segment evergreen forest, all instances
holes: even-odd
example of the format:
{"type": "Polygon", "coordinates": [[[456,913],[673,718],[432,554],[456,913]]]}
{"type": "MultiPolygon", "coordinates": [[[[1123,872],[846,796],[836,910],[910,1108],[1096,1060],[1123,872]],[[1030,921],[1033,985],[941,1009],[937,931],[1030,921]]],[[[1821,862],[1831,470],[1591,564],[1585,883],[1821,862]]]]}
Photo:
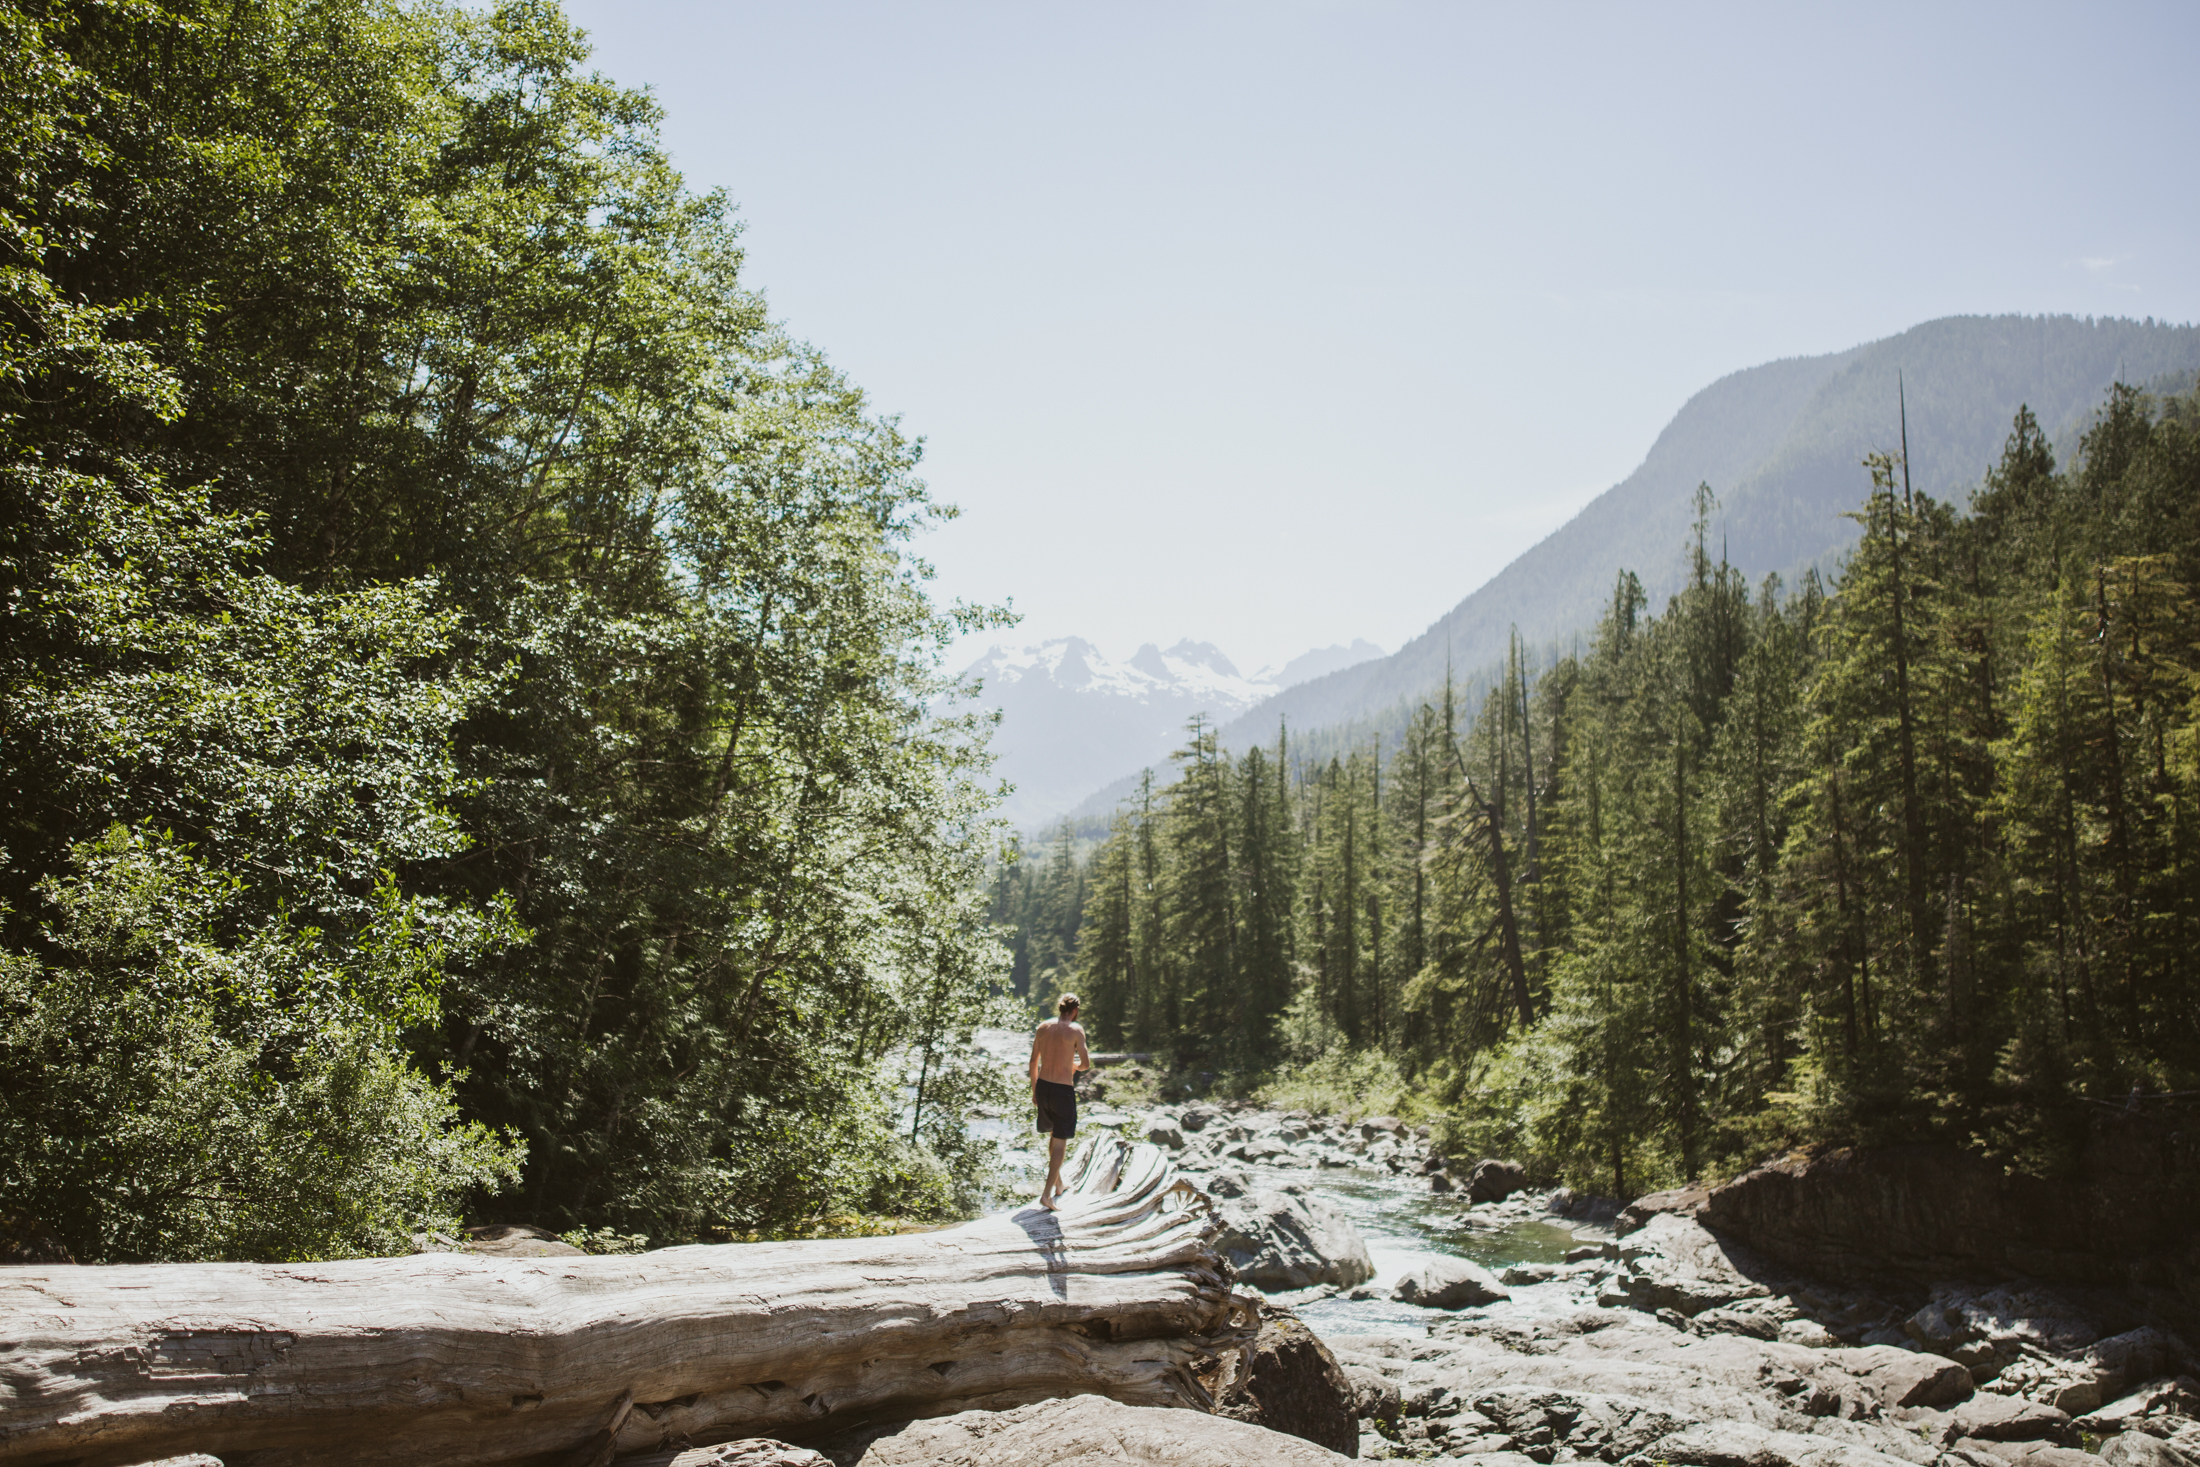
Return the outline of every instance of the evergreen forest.
{"type": "Polygon", "coordinates": [[[1858,466],[1857,545],[1832,580],[1754,581],[1711,539],[1712,491],[1699,489],[1683,587],[1660,608],[1623,572],[1589,641],[1542,666],[1520,643],[1486,692],[1445,682],[1395,735],[1302,757],[1287,733],[1235,755],[1195,721],[1164,784],[1149,777],[1084,851],[1068,830],[995,878],[994,915],[1015,930],[1017,982],[1035,994],[1074,984],[1101,1043],[1162,1056],[1229,1086],[1311,1086],[1342,1106],[1388,1097],[1435,1122],[1449,1146],[1520,1157],[1546,1178],[1618,1197],[1730,1173],[1789,1146],[1936,1138],[2045,1176],[2071,1158],[2088,1107],[2200,1088],[2200,619],[2200,395],[2112,388],[2067,464],[2025,410],[1961,508],[1912,489],[1901,449],[1858,466]]]}
{"type": "Polygon", "coordinates": [[[0,0],[0,1048],[0,1224],[64,1244],[79,1261],[302,1258],[406,1251],[417,1230],[512,1217],[616,1246],[781,1232],[841,1213],[954,1216],[984,1181],[962,1114],[988,1082],[966,1063],[969,1030],[995,1004],[1004,957],[983,912],[982,877],[996,845],[981,723],[933,716],[941,648],[996,613],[935,604],[910,537],[950,514],[918,478],[919,447],[820,355],[773,322],[749,285],[730,202],[688,189],[660,146],[656,104],[589,71],[584,40],[548,0],[470,8],[383,0],[0,0]]]}

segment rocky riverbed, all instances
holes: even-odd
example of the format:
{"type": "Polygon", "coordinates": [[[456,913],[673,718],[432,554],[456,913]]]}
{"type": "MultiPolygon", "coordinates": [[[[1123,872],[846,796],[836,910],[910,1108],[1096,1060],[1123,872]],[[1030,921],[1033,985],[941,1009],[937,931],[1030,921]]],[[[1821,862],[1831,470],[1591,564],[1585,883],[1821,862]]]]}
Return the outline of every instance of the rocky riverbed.
{"type": "MultiPolygon", "coordinates": [[[[1084,1121],[1161,1145],[1218,1205],[1229,1227],[1221,1242],[1243,1282],[1292,1310],[1321,1337],[1349,1384],[1361,1458],[1488,1459],[1487,1467],[1586,1461],[1685,1467],[2078,1467],[2097,1458],[2128,1467],[2200,1467],[2200,1359],[2165,1321],[2129,1294],[2011,1281],[1919,1285],[1819,1277],[1768,1260],[1681,1213],[1529,1188],[1519,1167],[1501,1159],[1447,1157],[1431,1149],[1426,1132],[1385,1116],[1351,1121],[1230,1102],[1121,1109],[1088,1104],[1084,1121]]],[[[1010,1134],[1027,1167],[1044,1153],[1010,1134]]]]}

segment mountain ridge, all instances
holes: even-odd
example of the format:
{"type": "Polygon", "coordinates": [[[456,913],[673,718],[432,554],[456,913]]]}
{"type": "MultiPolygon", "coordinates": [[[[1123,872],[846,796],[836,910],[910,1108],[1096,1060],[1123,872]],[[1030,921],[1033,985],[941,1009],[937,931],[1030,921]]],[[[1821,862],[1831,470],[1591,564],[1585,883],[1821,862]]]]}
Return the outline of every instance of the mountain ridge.
{"type": "Polygon", "coordinates": [[[1997,456],[2019,404],[2028,404],[2064,452],[2112,383],[2149,381],[2200,366],[2200,327],[2113,318],[1997,316],[1941,318],[1840,352],[1783,359],[1727,374],[1693,395],[1654,441],[1641,466],[1507,565],[1391,656],[1283,689],[1225,723],[1220,736],[1234,749],[1271,739],[1278,724],[1310,730],[1372,714],[1440,686],[1447,667],[1476,670],[1500,659],[1514,626],[1531,646],[1565,641],[1591,629],[1621,569],[1635,570],[1655,607],[1679,586],[1693,490],[1707,481],[1721,501],[1710,528],[1731,560],[1753,576],[1829,567],[1854,539],[1855,525],[1841,517],[1861,502],[1869,482],[1859,463],[1867,452],[1897,446],[1897,381],[1908,398],[1913,476],[1920,490],[1945,498],[1975,483],[1997,456]]]}

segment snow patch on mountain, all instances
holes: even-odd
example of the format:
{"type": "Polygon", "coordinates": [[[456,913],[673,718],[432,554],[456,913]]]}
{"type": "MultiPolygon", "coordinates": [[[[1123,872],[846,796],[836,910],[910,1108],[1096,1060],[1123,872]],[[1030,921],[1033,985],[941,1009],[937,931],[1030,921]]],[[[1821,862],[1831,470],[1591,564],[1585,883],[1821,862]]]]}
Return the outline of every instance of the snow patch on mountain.
{"type": "Polygon", "coordinates": [[[963,671],[962,682],[979,688],[974,702],[1003,714],[993,740],[997,774],[1017,786],[1002,810],[1016,825],[1032,829],[1070,809],[1094,790],[1137,769],[1162,762],[1184,741],[1186,723],[1197,714],[1217,722],[1238,715],[1294,683],[1384,654],[1365,640],[1314,650],[1248,678],[1218,646],[1186,638],[1165,649],[1148,642],[1123,661],[1111,660],[1086,638],[1065,637],[1013,649],[995,645],[963,671]]]}

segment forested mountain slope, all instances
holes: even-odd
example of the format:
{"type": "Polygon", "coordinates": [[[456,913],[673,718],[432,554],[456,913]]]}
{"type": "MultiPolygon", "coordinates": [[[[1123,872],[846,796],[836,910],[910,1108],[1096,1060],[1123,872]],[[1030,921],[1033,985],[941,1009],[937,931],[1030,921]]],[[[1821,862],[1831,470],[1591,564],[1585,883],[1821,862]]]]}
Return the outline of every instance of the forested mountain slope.
{"type": "Polygon", "coordinates": [[[1394,655],[1285,690],[1222,728],[1224,745],[1240,749],[1272,738],[1280,720],[1301,731],[1368,717],[1438,686],[1448,665],[1466,672],[1500,663],[1513,627],[1531,648],[1586,632],[1607,602],[1618,571],[1634,570],[1655,607],[1680,587],[1687,570],[1682,553],[1696,485],[1708,482],[1720,502],[1712,530],[1736,565],[1788,575],[1813,564],[1824,566],[1854,541],[1859,463],[1867,453],[1897,446],[1897,373],[1906,387],[1914,487],[1955,502],[1997,454],[2016,408],[2028,404],[2051,438],[2067,447],[2113,381],[2143,383],[2200,365],[2200,328],[2123,320],[2005,316],[1945,318],[1845,352],[1764,364],[1724,377],[1688,400],[1636,471],[1508,566],[1394,655]]]}
{"type": "Polygon", "coordinates": [[[1005,873],[993,909],[1019,932],[1019,975],[1033,987],[1074,986],[1103,1045],[1169,1052],[1182,1068],[1233,1072],[1246,1089],[1275,1078],[1428,1116],[1448,1154],[1515,1156],[1544,1175],[1618,1196],[1737,1170],[1799,1145],[1931,1140],[1958,1145],[2014,1173],[2067,1179],[2092,1116],[2186,1113],[2200,1089],[2200,981],[2188,956],[2200,924],[2200,699],[2194,611],[2200,580],[2200,393],[2106,390],[2067,453],[2021,408],[1961,505],[1922,492],[1898,456],[1875,454],[1855,470],[1861,536],[1836,570],[1777,592],[1748,564],[1720,557],[1708,493],[1696,495],[1683,585],[1658,607],[1623,573],[1583,646],[1539,668],[1515,653],[1471,700],[1444,684],[1379,748],[1286,736],[1235,753],[1203,729],[1119,810],[1088,854],[1065,832],[1040,868],[1005,873]]]}

